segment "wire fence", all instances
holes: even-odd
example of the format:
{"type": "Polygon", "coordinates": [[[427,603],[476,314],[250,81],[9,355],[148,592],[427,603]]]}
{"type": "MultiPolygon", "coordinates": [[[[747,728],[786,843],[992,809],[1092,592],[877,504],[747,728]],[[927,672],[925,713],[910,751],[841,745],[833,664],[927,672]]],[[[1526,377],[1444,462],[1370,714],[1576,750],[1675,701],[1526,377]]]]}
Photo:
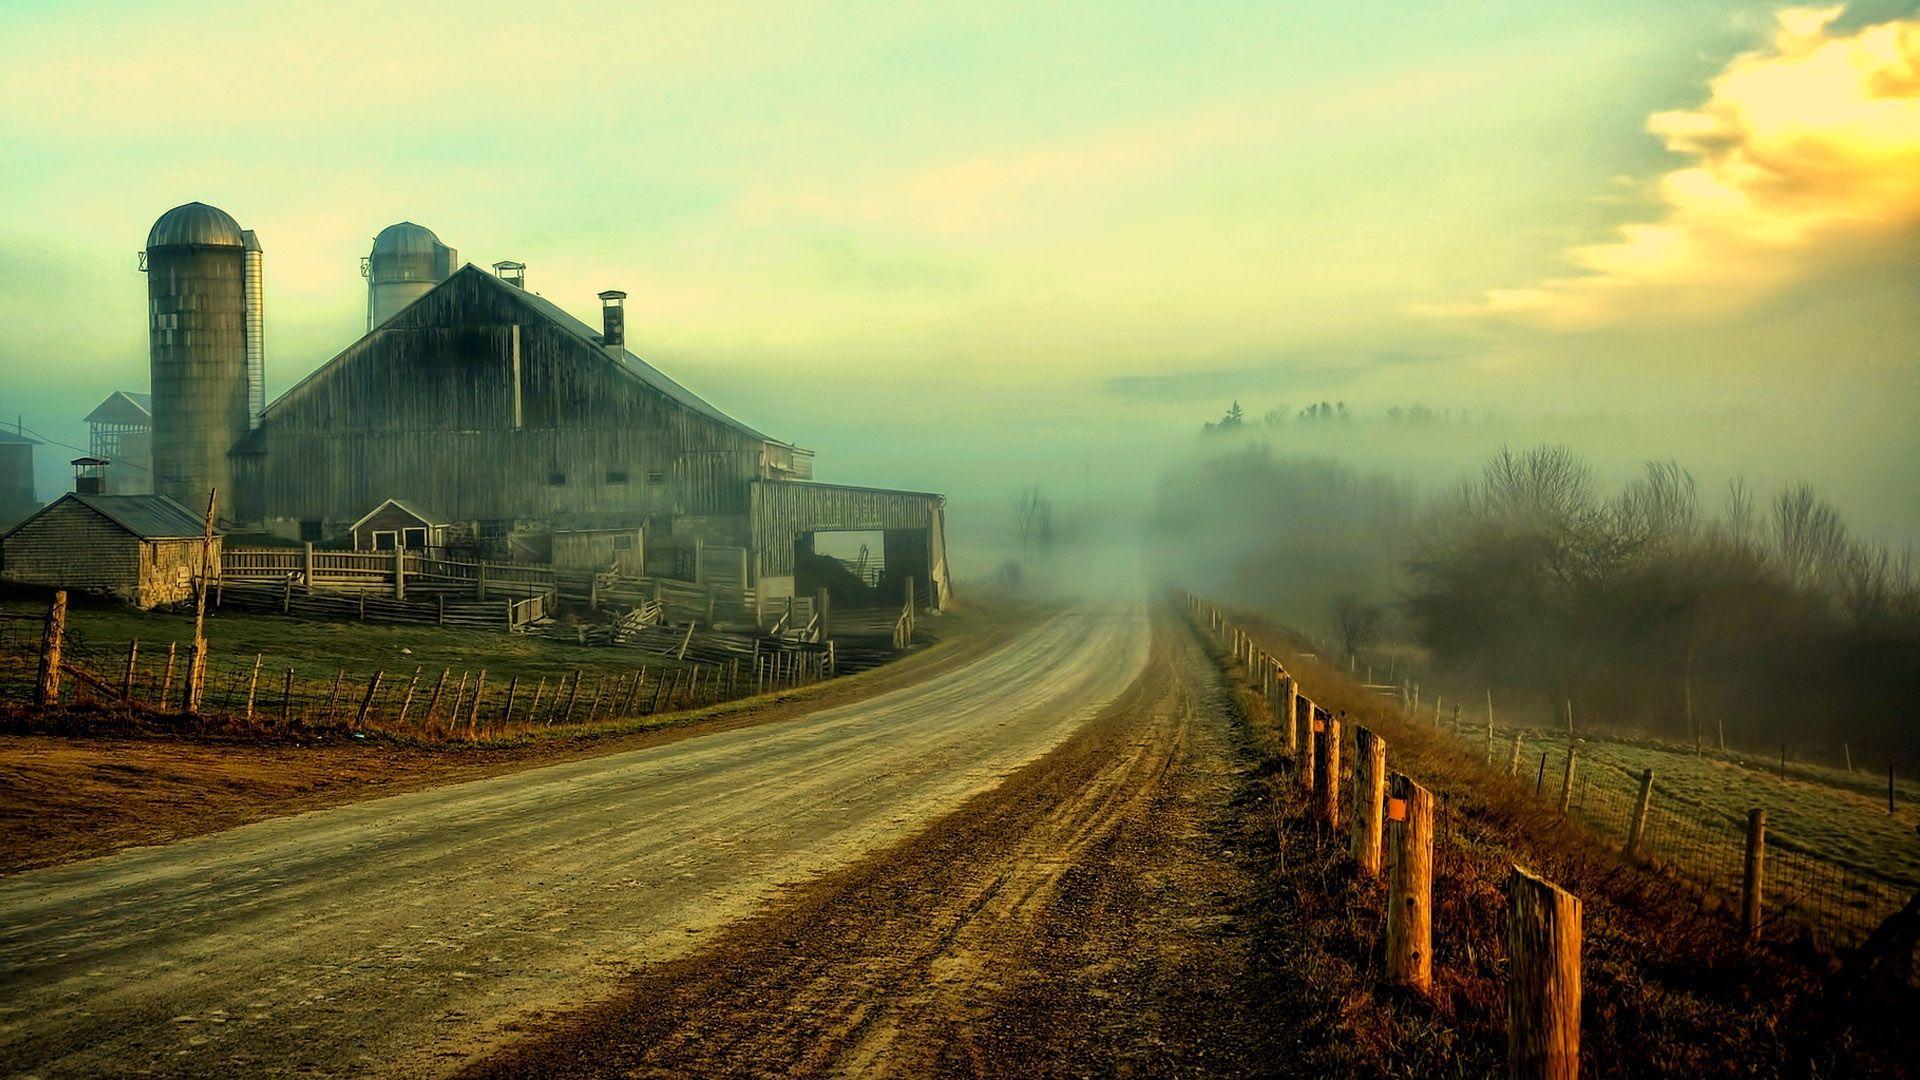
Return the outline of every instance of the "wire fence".
{"type": "MultiPolygon", "coordinates": [[[[263,654],[207,655],[196,716],[239,730],[293,734],[332,730],[363,734],[379,732],[431,741],[491,741],[569,725],[592,725],[690,709],[820,681],[836,674],[832,648],[780,641],[739,656],[704,662],[638,653],[632,666],[584,666],[556,675],[453,667],[350,671],[342,666],[330,677],[312,677],[295,668],[270,665],[263,654]]],[[[61,636],[59,702],[128,717],[174,715],[184,712],[192,660],[190,647],[182,643],[105,642],[71,626],[61,636]]],[[[0,611],[0,702],[36,702],[47,639],[46,616],[0,611]]]]}

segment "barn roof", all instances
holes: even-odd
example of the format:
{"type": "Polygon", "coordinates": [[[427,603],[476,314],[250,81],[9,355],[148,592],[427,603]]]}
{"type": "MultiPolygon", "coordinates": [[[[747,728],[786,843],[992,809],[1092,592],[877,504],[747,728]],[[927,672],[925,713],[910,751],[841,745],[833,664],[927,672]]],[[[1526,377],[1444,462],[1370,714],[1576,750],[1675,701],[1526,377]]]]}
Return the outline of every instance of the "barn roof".
{"type": "Polygon", "coordinates": [[[84,420],[89,423],[151,423],[151,394],[128,391],[115,391],[99,404],[84,420]]]}
{"type": "MultiPolygon", "coordinates": [[[[617,362],[623,371],[683,406],[760,441],[778,442],[718,409],[628,350],[623,348],[617,362]]],[[[475,273],[497,288],[505,290],[562,329],[606,355],[601,331],[574,316],[544,297],[508,283],[470,263],[455,273],[475,273]]]]}
{"type": "Polygon", "coordinates": [[[72,501],[89,509],[136,537],[144,540],[198,538],[203,535],[204,520],[170,497],[152,494],[110,495],[83,494],[70,492],[53,501],[16,525],[4,535],[10,536],[62,503],[72,501]]]}

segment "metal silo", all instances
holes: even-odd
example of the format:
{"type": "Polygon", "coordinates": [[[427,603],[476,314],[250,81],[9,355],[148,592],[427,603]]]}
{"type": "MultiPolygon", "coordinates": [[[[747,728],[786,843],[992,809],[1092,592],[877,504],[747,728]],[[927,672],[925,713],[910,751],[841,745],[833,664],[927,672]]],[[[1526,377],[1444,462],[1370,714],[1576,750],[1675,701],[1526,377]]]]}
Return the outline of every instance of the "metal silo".
{"type": "Polygon", "coordinates": [[[260,424],[265,405],[264,382],[264,316],[263,253],[255,232],[243,229],[244,252],[244,283],[246,362],[249,428],[257,428],[260,424]]]}
{"type": "Polygon", "coordinates": [[[251,411],[248,369],[248,239],[231,215],[196,201],[175,208],[160,217],[150,232],[142,265],[148,275],[153,430],[152,459],[156,490],[198,509],[210,488],[218,488],[222,507],[234,505],[228,453],[249,430],[251,411]]]}
{"type": "Polygon", "coordinates": [[[368,330],[379,326],[452,274],[456,251],[440,242],[431,230],[411,222],[400,222],[383,229],[376,237],[370,255],[362,262],[362,272],[368,281],[368,330]]]}

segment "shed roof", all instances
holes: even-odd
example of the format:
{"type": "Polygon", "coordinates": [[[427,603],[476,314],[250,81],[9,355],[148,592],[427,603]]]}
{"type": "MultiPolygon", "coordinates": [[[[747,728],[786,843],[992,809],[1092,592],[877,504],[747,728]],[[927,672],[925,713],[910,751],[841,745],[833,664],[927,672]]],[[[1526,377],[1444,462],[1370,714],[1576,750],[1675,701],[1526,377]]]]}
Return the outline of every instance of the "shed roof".
{"type": "Polygon", "coordinates": [[[101,402],[84,420],[89,423],[151,423],[151,394],[117,390],[101,402]]]}
{"type": "Polygon", "coordinates": [[[392,506],[430,527],[438,527],[452,524],[449,520],[440,516],[428,513],[409,503],[398,499],[388,498],[379,504],[351,526],[351,530],[357,530],[387,507],[392,506]]]}
{"type": "Polygon", "coordinates": [[[16,525],[4,535],[10,536],[61,504],[70,501],[80,504],[142,540],[200,538],[203,534],[204,520],[170,497],[155,494],[109,495],[80,494],[70,492],[53,501],[16,525]]]}
{"type": "Polygon", "coordinates": [[[0,444],[13,444],[40,445],[40,440],[26,436],[22,433],[10,432],[0,429],[0,444]]]}

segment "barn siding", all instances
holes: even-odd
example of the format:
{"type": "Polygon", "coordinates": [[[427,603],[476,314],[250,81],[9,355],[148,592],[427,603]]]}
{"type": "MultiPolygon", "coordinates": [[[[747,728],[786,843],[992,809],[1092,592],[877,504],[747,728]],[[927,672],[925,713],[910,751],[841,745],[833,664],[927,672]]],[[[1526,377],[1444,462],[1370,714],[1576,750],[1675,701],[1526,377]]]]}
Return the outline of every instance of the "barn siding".
{"type": "Polygon", "coordinates": [[[572,518],[584,522],[636,522],[646,515],[685,513],[746,515],[746,484],[761,473],[764,440],[693,410],[629,375],[614,360],[476,273],[451,279],[274,403],[253,449],[261,459],[240,472],[260,488],[261,517],[346,524],[389,496],[433,507],[455,520],[572,518]],[[514,426],[514,326],[519,330],[520,425],[514,426]]]}

